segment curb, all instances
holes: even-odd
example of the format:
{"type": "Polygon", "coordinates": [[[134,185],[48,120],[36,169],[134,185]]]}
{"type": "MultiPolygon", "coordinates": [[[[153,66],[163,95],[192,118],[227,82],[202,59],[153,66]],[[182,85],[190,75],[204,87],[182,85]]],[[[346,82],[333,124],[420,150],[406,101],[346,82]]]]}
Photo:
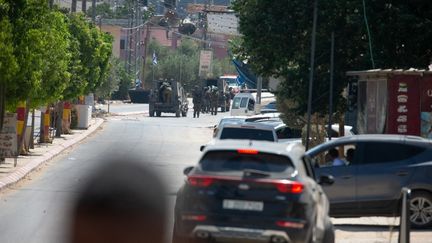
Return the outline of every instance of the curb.
{"type": "Polygon", "coordinates": [[[13,172],[6,177],[0,179],[0,191],[18,182],[45,162],[50,160],[54,158],[62,152],[67,149],[71,147],[84,139],[94,132],[104,123],[104,119],[97,118],[95,123],[87,129],[87,130],[76,137],[69,140],[61,144],[56,145],[51,149],[40,157],[36,158],[31,161],[26,165],[13,172]]]}
{"type": "Polygon", "coordinates": [[[139,115],[147,115],[150,113],[147,111],[140,111],[138,112],[124,112],[118,113],[110,112],[109,114],[112,116],[124,116],[139,115]]]}

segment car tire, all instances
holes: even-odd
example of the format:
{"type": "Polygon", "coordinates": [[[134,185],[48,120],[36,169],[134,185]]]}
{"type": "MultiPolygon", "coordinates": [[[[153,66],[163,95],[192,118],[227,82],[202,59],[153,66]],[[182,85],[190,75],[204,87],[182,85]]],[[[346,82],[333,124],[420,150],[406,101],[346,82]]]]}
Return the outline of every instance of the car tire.
{"type": "Polygon", "coordinates": [[[333,224],[330,219],[327,219],[326,225],[325,226],[323,238],[322,243],[334,243],[335,241],[335,235],[334,228],[333,224]]]}
{"type": "Polygon", "coordinates": [[[157,117],[161,117],[161,112],[160,111],[156,111],[156,115],[157,117]]]}
{"type": "Polygon", "coordinates": [[[410,223],[413,228],[427,228],[432,226],[432,194],[427,192],[421,191],[414,191],[411,196],[410,203],[410,223]]]}

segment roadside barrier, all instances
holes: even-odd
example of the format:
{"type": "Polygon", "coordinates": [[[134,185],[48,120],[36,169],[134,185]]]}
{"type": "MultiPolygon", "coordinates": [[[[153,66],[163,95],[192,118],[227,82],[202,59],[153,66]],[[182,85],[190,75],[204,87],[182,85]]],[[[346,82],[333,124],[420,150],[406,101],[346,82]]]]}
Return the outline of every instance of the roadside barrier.
{"type": "Polygon", "coordinates": [[[402,205],[400,221],[398,243],[409,243],[410,241],[410,204],[411,190],[408,188],[404,187],[401,192],[402,194],[402,205]]]}

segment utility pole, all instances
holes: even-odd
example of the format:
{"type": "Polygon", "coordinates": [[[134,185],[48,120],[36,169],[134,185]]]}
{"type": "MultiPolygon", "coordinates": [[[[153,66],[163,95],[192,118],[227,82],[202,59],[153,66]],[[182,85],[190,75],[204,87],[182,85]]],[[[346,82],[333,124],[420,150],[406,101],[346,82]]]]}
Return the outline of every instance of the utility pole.
{"type": "Polygon", "coordinates": [[[71,12],[74,13],[76,12],[77,2],[77,0],[72,0],[71,5],[71,12]]]}
{"type": "Polygon", "coordinates": [[[133,9],[132,7],[129,18],[130,20],[130,28],[128,31],[128,42],[129,40],[128,47],[127,67],[128,73],[131,73],[131,62],[133,39],[132,37],[133,33],[133,29],[132,29],[134,25],[134,16],[133,9]]]}
{"type": "Polygon", "coordinates": [[[144,43],[143,59],[142,70],[141,74],[142,84],[141,84],[143,89],[144,89],[145,85],[146,63],[147,58],[148,45],[150,37],[150,23],[148,23],[147,22],[146,27],[144,43]]]}
{"type": "Polygon", "coordinates": [[[92,20],[94,24],[96,20],[96,0],[92,0],[92,20]]]}
{"type": "Polygon", "coordinates": [[[316,35],[317,18],[318,4],[318,0],[314,0],[314,4],[313,23],[312,33],[311,48],[311,56],[310,60],[311,64],[310,70],[309,85],[308,99],[307,112],[307,124],[306,143],[305,145],[306,151],[309,149],[310,136],[311,122],[312,103],[313,85],[315,57],[316,35]]]}
{"type": "Polygon", "coordinates": [[[260,75],[260,77],[258,77],[257,82],[257,101],[256,99],[257,106],[255,107],[258,107],[258,111],[257,112],[259,113],[261,108],[262,88],[262,83],[263,79],[260,75]]]}
{"type": "Polygon", "coordinates": [[[327,133],[329,137],[329,140],[331,140],[332,136],[332,123],[333,109],[333,91],[334,71],[334,45],[335,43],[334,30],[331,35],[331,51],[330,70],[330,88],[329,93],[330,91],[329,100],[329,121],[327,133]]]}
{"type": "Polygon", "coordinates": [[[82,12],[85,13],[86,13],[87,7],[87,0],[82,0],[82,12]]]}

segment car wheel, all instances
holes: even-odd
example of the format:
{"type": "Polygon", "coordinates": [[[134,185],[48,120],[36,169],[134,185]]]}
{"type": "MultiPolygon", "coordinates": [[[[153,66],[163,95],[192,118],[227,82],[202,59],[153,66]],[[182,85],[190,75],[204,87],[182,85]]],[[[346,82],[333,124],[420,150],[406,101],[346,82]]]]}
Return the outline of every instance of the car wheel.
{"type": "Polygon", "coordinates": [[[432,226],[432,196],[430,193],[424,192],[413,192],[411,197],[410,204],[410,219],[411,225],[415,228],[426,228],[430,226],[432,226]]]}
{"type": "Polygon", "coordinates": [[[323,238],[322,243],[334,243],[335,241],[335,235],[334,228],[333,224],[330,219],[327,219],[326,226],[325,224],[324,234],[323,238]]]}
{"type": "Polygon", "coordinates": [[[156,111],[156,116],[159,117],[161,116],[161,112],[160,111],[156,111]]]}
{"type": "Polygon", "coordinates": [[[180,117],[180,110],[177,110],[175,114],[176,117],[180,117]]]}

